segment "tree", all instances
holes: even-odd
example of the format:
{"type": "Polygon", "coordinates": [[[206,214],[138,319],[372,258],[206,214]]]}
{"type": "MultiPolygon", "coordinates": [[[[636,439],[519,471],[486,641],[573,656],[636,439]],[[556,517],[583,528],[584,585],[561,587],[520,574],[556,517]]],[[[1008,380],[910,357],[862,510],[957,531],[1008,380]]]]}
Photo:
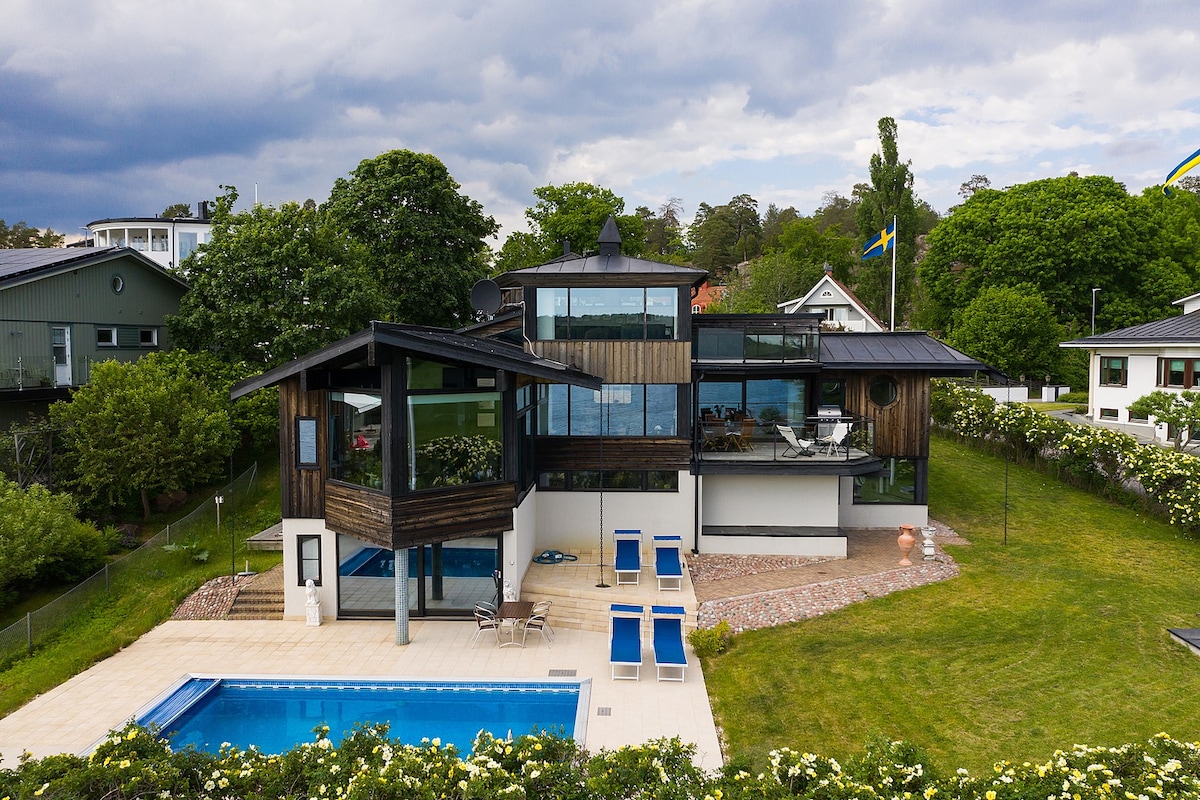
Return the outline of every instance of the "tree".
{"type": "Polygon", "coordinates": [[[175,203],[166,207],[160,215],[163,219],[180,218],[190,218],[193,216],[190,204],[186,203],[175,203]]]}
{"type": "Polygon", "coordinates": [[[1147,395],[1140,397],[1128,406],[1131,415],[1153,420],[1157,424],[1166,424],[1172,427],[1174,450],[1181,451],[1186,445],[1200,443],[1200,438],[1193,438],[1192,432],[1200,429],[1200,392],[1189,390],[1174,392],[1156,390],[1147,395]]]}
{"type": "Polygon", "coordinates": [[[648,208],[640,205],[634,212],[642,221],[645,238],[644,254],[649,258],[674,263],[683,263],[689,256],[684,239],[684,233],[681,217],[683,211],[682,200],[672,196],[660,206],[657,215],[648,208]]]}
{"type": "Polygon", "coordinates": [[[526,210],[525,215],[530,227],[530,233],[514,232],[506,241],[497,257],[495,271],[502,272],[534,266],[561,256],[567,246],[577,254],[596,249],[599,235],[608,217],[613,215],[622,240],[621,252],[636,257],[643,252],[645,240],[645,220],[640,214],[624,215],[624,200],[608,189],[588,183],[578,182],[559,186],[547,185],[533,190],[537,203],[526,210]]]}
{"type": "Polygon", "coordinates": [[[958,315],[949,343],[963,352],[1014,377],[1021,375],[1039,376],[1056,373],[1059,361],[1059,343],[1065,338],[1063,329],[1055,320],[1052,310],[1037,289],[1031,283],[1012,287],[993,287],[984,291],[958,315]]]}
{"type": "Polygon", "coordinates": [[[726,205],[713,207],[701,202],[690,232],[694,266],[707,270],[718,280],[723,280],[735,266],[761,254],[762,224],[757,212],[757,201],[749,195],[744,194],[733,197],[726,205]]]}
{"type": "MultiPolygon", "coordinates": [[[[833,191],[828,191],[822,197],[822,205],[814,212],[813,219],[821,231],[832,226],[839,226],[843,235],[857,238],[859,234],[855,218],[860,201],[857,194],[854,200],[844,197],[833,191]]],[[[860,184],[864,190],[866,185],[860,184]]]]}
{"type": "Polygon", "coordinates": [[[236,214],[231,209],[238,196],[234,187],[226,187],[226,194],[215,202],[211,240],[181,266],[191,286],[180,302],[179,313],[166,318],[175,345],[194,352],[209,351],[226,363],[248,362],[264,369],[289,361],[366,327],[372,319],[381,318],[389,309],[377,274],[369,268],[367,247],[352,239],[339,220],[324,212],[287,202],[278,208],[260,205],[236,214]]]}
{"type": "Polygon", "coordinates": [[[71,476],[65,481],[77,497],[93,508],[107,512],[135,496],[139,497],[145,518],[150,514],[150,495],[162,492],[189,489],[223,475],[223,466],[234,445],[227,398],[186,371],[172,368],[162,353],[151,353],[132,363],[105,361],[92,365],[91,382],[75,391],[70,401],[59,401],[50,406],[50,419],[63,430],[71,476]]]}
{"type": "Polygon", "coordinates": [[[897,139],[897,124],[892,117],[884,117],[877,122],[882,152],[871,155],[869,166],[870,184],[862,191],[856,214],[856,222],[864,243],[896,220],[896,228],[894,261],[895,265],[895,297],[892,296],[892,257],[884,256],[859,262],[852,286],[859,299],[882,319],[890,319],[893,304],[898,320],[907,317],[913,295],[915,271],[914,266],[916,237],[919,232],[910,161],[899,162],[897,139]]]}
{"type": "Polygon", "coordinates": [[[927,238],[928,251],[920,266],[921,284],[930,304],[927,309],[930,327],[946,329],[954,324],[955,311],[966,307],[987,288],[1032,282],[1046,300],[1055,318],[1073,333],[1090,331],[1092,288],[1100,288],[1102,303],[1097,306],[1097,330],[1109,330],[1155,320],[1174,312],[1171,302],[1195,290],[1200,251],[1200,200],[1187,192],[1168,199],[1152,188],[1140,197],[1131,197],[1122,185],[1106,176],[1051,178],[1002,189],[979,189],[937,226],[927,238]]]}
{"type": "Polygon", "coordinates": [[[974,174],[970,179],[961,184],[958,193],[965,201],[977,192],[981,190],[990,188],[991,184],[989,179],[984,175],[978,174],[974,174]]]}
{"type": "Polygon", "coordinates": [[[10,227],[0,218],[0,249],[45,248],[61,247],[66,239],[63,234],[56,233],[48,227],[44,232],[37,228],[28,226],[25,222],[18,222],[10,227]]]}
{"type": "Polygon", "coordinates": [[[459,185],[436,156],[395,149],[360,163],[348,178],[338,178],[323,209],[370,251],[370,266],[383,293],[386,311],[381,316],[390,321],[455,327],[473,316],[469,297],[472,284],[487,275],[487,245],[484,239],[494,236],[499,228],[493,217],[484,215],[482,205],[459,192],[459,185]]]}

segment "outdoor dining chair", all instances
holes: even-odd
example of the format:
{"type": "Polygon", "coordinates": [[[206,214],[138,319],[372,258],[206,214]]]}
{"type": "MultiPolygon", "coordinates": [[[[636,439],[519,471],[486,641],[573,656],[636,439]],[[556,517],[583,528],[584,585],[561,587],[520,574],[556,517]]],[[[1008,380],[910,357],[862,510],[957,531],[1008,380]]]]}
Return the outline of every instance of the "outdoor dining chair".
{"type": "Polygon", "coordinates": [[[522,633],[521,644],[523,648],[526,638],[531,630],[537,631],[548,646],[552,646],[553,639],[553,635],[548,633],[545,612],[540,613],[535,610],[530,616],[521,623],[522,633]]]}
{"type": "Polygon", "coordinates": [[[476,604],[474,611],[474,617],[477,625],[477,629],[471,638],[469,645],[473,648],[480,635],[486,631],[490,631],[495,635],[498,646],[500,642],[500,633],[501,623],[495,613],[495,609],[486,607],[490,605],[481,602],[476,604]]]}

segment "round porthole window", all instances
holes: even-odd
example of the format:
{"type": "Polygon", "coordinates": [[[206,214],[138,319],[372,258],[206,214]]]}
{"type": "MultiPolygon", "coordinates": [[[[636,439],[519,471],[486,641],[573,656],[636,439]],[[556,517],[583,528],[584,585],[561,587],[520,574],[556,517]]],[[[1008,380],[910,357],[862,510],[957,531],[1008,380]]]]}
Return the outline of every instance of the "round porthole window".
{"type": "Polygon", "coordinates": [[[121,275],[113,275],[111,282],[111,288],[115,294],[120,294],[125,287],[125,283],[121,275]]]}
{"type": "Polygon", "coordinates": [[[893,378],[885,375],[875,377],[871,382],[869,389],[869,395],[872,402],[878,406],[883,407],[891,405],[897,398],[897,384],[893,378]]]}

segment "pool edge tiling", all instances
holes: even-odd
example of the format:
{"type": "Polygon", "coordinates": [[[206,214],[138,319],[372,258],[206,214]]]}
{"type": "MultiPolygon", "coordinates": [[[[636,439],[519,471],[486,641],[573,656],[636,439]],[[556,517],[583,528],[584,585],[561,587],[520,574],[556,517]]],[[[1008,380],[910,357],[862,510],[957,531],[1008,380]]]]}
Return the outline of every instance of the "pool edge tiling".
{"type": "MultiPolygon", "coordinates": [[[[537,640],[525,648],[498,648],[484,641],[468,646],[475,626],[460,621],[412,621],[410,645],[396,646],[394,622],[387,620],[339,621],[312,628],[296,621],[171,621],[158,626],[130,646],[0,719],[0,766],[14,768],[23,751],[39,757],[60,753],[80,753],[131,718],[133,713],[163,693],[183,675],[311,676],[329,678],[353,675],[369,678],[486,681],[528,680],[546,681],[552,670],[574,670],[575,680],[591,679],[587,704],[580,703],[586,718],[586,747],[592,752],[674,736],[696,745],[696,764],[709,770],[721,767],[720,746],[698,658],[687,646],[689,666],[686,683],[656,683],[650,669],[641,681],[610,681],[606,633],[561,628],[551,646],[537,640]]],[[[652,664],[653,652],[648,647],[642,657],[652,664]]]]}

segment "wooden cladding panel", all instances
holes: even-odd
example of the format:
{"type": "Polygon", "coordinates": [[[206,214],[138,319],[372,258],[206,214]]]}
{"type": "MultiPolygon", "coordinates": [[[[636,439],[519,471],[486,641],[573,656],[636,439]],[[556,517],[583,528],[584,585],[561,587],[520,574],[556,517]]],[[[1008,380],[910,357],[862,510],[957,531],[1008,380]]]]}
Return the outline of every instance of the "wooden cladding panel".
{"type": "Polygon", "coordinates": [[[561,437],[538,437],[535,458],[539,471],[593,469],[680,470],[690,468],[691,443],[685,439],[638,438],[561,437]]]}
{"type": "Polygon", "coordinates": [[[324,391],[301,391],[300,377],[296,375],[286,379],[279,384],[280,421],[281,496],[283,516],[287,518],[304,518],[317,519],[325,516],[324,499],[324,485],[328,470],[328,457],[326,395],[324,391]],[[317,418],[317,467],[301,469],[296,466],[298,448],[296,440],[296,417],[317,418]]]}
{"type": "Polygon", "coordinates": [[[875,455],[883,457],[927,458],[930,429],[930,375],[926,372],[887,373],[897,384],[897,400],[882,409],[871,400],[869,394],[872,380],[883,373],[848,373],[846,380],[846,410],[875,419],[875,455]]]}
{"type": "Polygon", "coordinates": [[[391,547],[398,548],[441,542],[468,537],[500,534],[513,528],[513,511],[516,505],[517,494],[515,485],[510,483],[492,483],[456,487],[395,498],[392,507],[394,525],[391,547]]]}
{"type": "Polygon", "coordinates": [[[381,493],[336,483],[328,482],[325,486],[326,527],[334,532],[348,535],[390,549],[392,545],[392,506],[390,497],[381,493]]]}
{"type": "Polygon", "coordinates": [[[534,343],[534,350],[540,356],[567,364],[588,373],[602,378],[606,383],[625,384],[688,384],[691,378],[691,341],[622,341],[540,341],[534,343]]]}

